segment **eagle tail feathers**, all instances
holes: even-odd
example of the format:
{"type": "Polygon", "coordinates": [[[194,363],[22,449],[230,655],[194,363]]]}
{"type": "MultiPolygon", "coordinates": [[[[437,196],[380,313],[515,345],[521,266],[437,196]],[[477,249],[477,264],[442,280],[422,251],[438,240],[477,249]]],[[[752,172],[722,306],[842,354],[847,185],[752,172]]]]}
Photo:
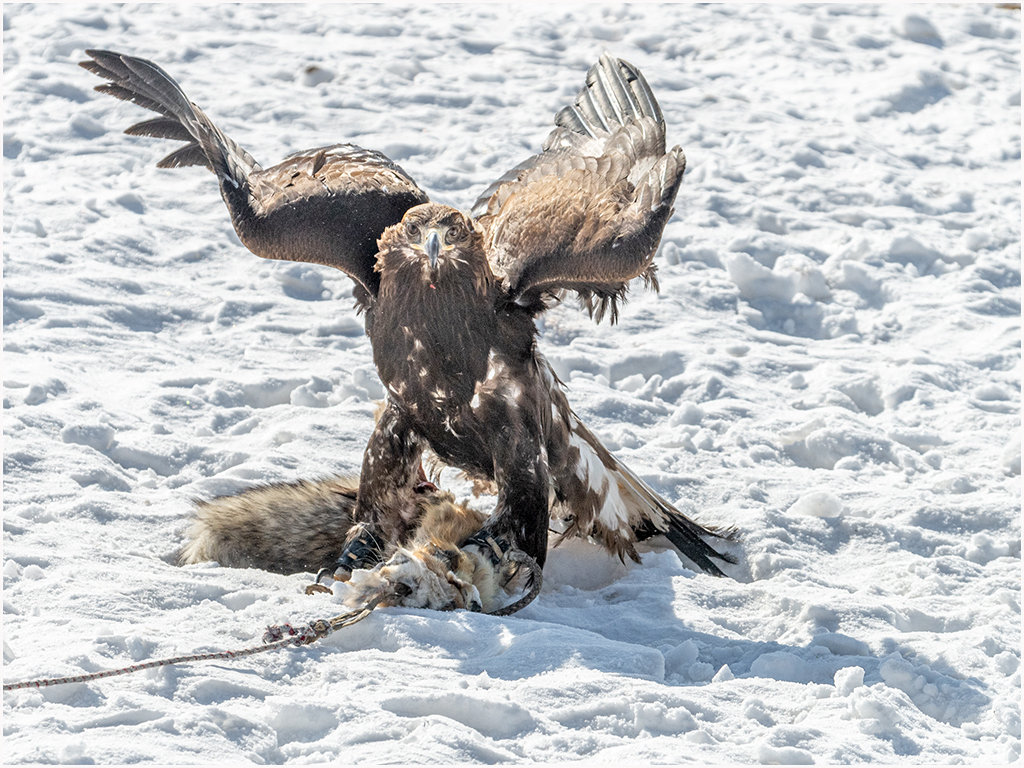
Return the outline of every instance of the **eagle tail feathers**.
{"type": "Polygon", "coordinates": [[[709,574],[721,577],[727,575],[711,560],[713,558],[732,564],[738,561],[732,554],[720,552],[705,541],[702,536],[732,541],[738,536],[734,528],[722,529],[700,524],[685,515],[665,500],[626,467],[620,464],[618,468],[619,474],[628,485],[637,498],[641,499],[646,508],[640,510],[640,515],[656,532],[664,535],[684,555],[709,574]]]}
{"type": "Polygon", "coordinates": [[[684,514],[664,499],[625,465],[617,461],[573,413],[569,419],[572,432],[569,445],[578,452],[575,476],[581,480],[585,501],[569,505],[576,511],[570,527],[572,532],[591,536],[622,557],[638,558],[634,546],[635,542],[657,534],[664,534],[678,550],[702,570],[714,576],[726,576],[712,559],[735,564],[736,558],[728,553],[720,552],[704,539],[709,538],[731,541],[736,538],[736,530],[702,525],[684,514]]]}

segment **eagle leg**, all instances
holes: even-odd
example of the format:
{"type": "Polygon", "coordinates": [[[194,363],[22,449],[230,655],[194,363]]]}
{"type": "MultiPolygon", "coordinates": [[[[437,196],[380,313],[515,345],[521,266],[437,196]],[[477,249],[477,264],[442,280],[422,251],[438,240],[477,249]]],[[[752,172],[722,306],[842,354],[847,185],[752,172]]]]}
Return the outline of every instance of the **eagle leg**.
{"type": "Polygon", "coordinates": [[[386,546],[401,543],[419,522],[421,511],[415,500],[416,494],[422,483],[421,459],[423,447],[413,431],[407,415],[389,400],[381,412],[365,451],[356,503],[353,512],[354,526],[343,550],[335,563],[334,579],[347,581],[353,570],[373,566],[382,561],[386,546]]]}
{"type": "Polygon", "coordinates": [[[534,430],[529,429],[529,425],[519,424],[500,430],[499,439],[493,447],[495,482],[498,488],[498,499],[496,509],[487,525],[468,540],[464,548],[473,547],[483,556],[492,561],[511,549],[522,551],[534,559],[539,567],[543,568],[547,551],[550,482],[546,454],[534,430]]]}

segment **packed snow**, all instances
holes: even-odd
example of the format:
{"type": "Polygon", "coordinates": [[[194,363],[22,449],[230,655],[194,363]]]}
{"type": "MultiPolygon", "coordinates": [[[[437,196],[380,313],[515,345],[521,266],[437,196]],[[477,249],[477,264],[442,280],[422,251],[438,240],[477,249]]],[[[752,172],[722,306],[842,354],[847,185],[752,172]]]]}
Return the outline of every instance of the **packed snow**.
{"type": "MultiPolygon", "coordinates": [[[[555,112],[574,97],[588,68],[606,50],[642,68],[690,164],[658,256],[660,295],[636,287],[616,326],[594,325],[571,300],[544,316],[539,339],[583,421],[654,489],[702,522],[739,528],[729,580],[696,573],[661,539],[644,548],[642,564],[623,563],[579,539],[551,552],[540,597],[513,617],[386,608],[316,644],[235,660],[166,667],[114,679],[3,694],[5,763],[471,763],[1005,763],[1020,759],[1020,12],[991,5],[850,6],[530,5],[4,5],[4,682],[79,674],[173,656],[258,645],[266,625],[335,615],[338,598],[302,593],[311,576],[174,564],[193,501],[267,482],[358,472],[381,387],[346,275],[324,267],[257,260],[237,242],[211,175],[201,168],[158,170],[154,164],[176,145],[120,132],[153,113],[90,90],[100,81],[75,65],[94,47],[153,59],[236,141],[267,166],[291,152],[343,141],[384,151],[436,199],[467,209],[488,184],[541,146],[555,112]]],[[[466,497],[470,487],[448,470],[441,482],[466,497]]]]}

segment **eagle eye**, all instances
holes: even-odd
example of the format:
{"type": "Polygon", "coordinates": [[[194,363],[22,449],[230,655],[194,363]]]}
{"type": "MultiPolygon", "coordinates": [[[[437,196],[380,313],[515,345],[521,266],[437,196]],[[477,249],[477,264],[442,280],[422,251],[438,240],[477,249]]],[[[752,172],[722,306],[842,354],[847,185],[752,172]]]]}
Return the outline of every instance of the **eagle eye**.
{"type": "Polygon", "coordinates": [[[416,223],[412,222],[405,223],[405,232],[407,236],[411,239],[415,239],[419,238],[420,232],[420,227],[416,223]]]}
{"type": "Polygon", "coordinates": [[[447,244],[452,244],[460,242],[466,239],[468,233],[466,229],[462,224],[456,223],[448,229],[445,236],[445,240],[447,244]]]}

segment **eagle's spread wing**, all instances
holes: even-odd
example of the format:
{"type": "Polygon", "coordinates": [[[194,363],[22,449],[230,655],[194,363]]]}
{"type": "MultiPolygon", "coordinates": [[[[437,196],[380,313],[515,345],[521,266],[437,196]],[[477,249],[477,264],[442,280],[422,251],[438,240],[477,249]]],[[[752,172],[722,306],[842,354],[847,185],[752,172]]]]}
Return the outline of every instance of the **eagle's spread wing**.
{"type": "Polygon", "coordinates": [[[493,271],[502,278],[510,298],[525,306],[542,307],[544,297],[566,289],[575,291],[598,321],[609,308],[614,323],[617,301],[625,295],[629,279],[640,276],[653,283],[654,268],[651,264],[685,169],[685,157],[679,146],[665,152],[665,123],[659,107],[643,75],[635,67],[606,53],[588,73],[585,85],[573,104],[555,115],[556,129],[546,138],[542,153],[531,157],[493,184],[475,204],[472,213],[485,232],[485,242],[493,271]]]}
{"type": "Polygon", "coordinates": [[[175,81],[160,68],[147,60],[107,51],[89,50],[90,59],[80,65],[109,81],[95,89],[159,113],[163,116],[131,126],[125,133],[178,140],[188,142],[158,163],[159,167],[204,165],[216,174],[238,236],[246,247],[260,257],[317,263],[343,270],[364,290],[356,294],[361,301],[376,295],[380,277],[374,270],[378,239],[385,228],[399,222],[407,209],[429,200],[407,173],[382,154],[350,145],[338,145],[291,156],[280,164],[265,170],[244,150],[223,134],[199,108],[190,102],[175,81]]]}

